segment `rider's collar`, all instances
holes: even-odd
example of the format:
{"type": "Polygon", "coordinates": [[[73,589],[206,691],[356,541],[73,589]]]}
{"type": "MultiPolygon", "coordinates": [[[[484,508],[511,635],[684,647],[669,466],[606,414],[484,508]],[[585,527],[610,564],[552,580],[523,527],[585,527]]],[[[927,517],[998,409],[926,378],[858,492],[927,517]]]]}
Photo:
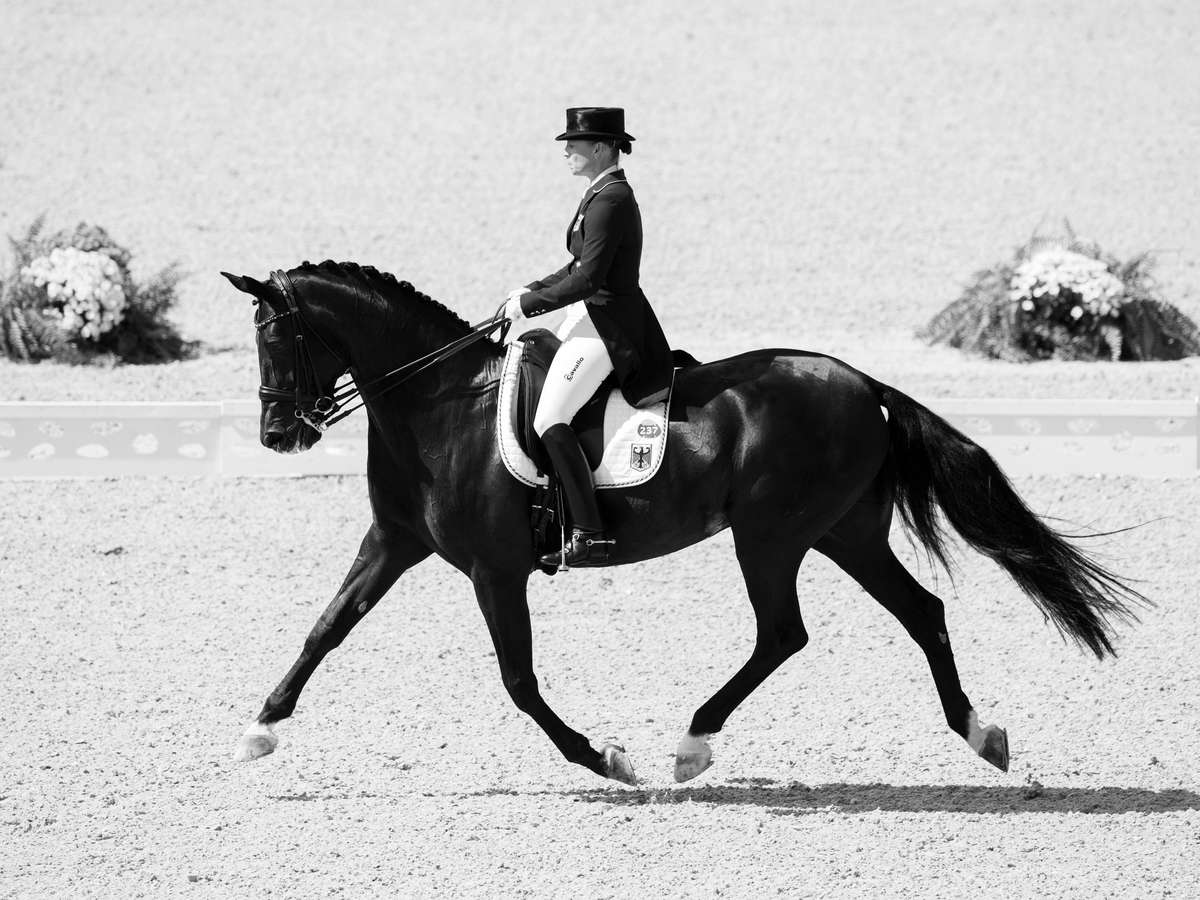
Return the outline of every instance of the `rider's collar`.
{"type": "Polygon", "coordinates": [[[615,164],[600,172],[589,184],[587,190],[585,190],[585,196],[588,190],[589,191],[595,188],[598,183],[607,176],[620,170],[619,164],[615,164]]]}

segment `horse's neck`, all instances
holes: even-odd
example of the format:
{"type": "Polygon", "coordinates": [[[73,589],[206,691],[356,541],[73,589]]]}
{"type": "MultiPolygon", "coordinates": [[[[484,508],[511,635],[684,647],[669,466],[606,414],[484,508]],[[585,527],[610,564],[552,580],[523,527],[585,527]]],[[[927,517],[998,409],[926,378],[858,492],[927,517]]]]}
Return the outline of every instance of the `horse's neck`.
{"type": "MultiPolygon", "coordinates": [[[[469,334],[458,323],[436,310],[430,310],[431,316],[423,317],[419,308],[402,314],[394,314],[387,310],[356,317],[354,333],[346,335],[345,340],[352,357],[352,370],[357,384],[362,388],[380,378],[379,388],[402,382],[387,392],[386,397],[401,400],[409,417],[436,418],[444,411],[453,421],[457,411],[445,408],[457,398],[471,404],[499,375],[501,356],[490,341],[482,340],[468,346],[414,374],[406,368],[391,378],[386,377],[389,373],[434,354],[469,334]]],[[[368,397],[377,393],[375,389],[365,388],[368,397]]]]}
{"type": "MultiPolygon", "coordinates": [[[[395,388],[378,394],[368,390],[365,400],[379,449],[388,448],[377,457],[377,465],[397,467],[400,472],[419,473],[433,466],[444,472],[457,471],[452,480],[473,477],[473,473],[460,471],[463,460],[474,455],[447,451],[451,448],[462,448],[469,442],[482,440],[485,446],[494,444],[490,429],[494,428],[502,358],[475,344],[395,388]]],[[[423,494],[432,486],[423,478],[415,478],[411,487],[418,494],[423,494]]]]}

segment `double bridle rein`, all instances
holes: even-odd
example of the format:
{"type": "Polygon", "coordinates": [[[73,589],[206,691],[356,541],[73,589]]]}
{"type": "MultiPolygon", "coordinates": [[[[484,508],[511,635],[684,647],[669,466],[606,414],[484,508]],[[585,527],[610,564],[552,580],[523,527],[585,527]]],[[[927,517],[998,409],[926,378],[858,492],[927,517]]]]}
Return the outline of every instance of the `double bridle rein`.
{"type": "Polygon", "coordinates": [[[473,326],[468,334],[420,358],[401,365],[361,386],[348,381],[339,388],[335,382],[351,367],[306,320],[297,302],[295,287],[286,271],[276,270],[270,274],[271,281],[284,297],[288,308],[254,324],[257,331],[285,318],[292,318],[294,335],[293,347],[295,387],[291,391],[263,384],[259,388],[259,397],[265,401],[292,401],[295,406],[295,416],[317,431],[322,432],[366,404],[367,391],[378,397],[498,330],[507,331],[508,321],[500,310],[496,315],[473,326]],[[332,394],[324,394],[305,334],[313,335],[342,368],[334,380],[335,384],[332,394]],[[345,408],[346,404],[357,398],[357,405],[345,408]]]}

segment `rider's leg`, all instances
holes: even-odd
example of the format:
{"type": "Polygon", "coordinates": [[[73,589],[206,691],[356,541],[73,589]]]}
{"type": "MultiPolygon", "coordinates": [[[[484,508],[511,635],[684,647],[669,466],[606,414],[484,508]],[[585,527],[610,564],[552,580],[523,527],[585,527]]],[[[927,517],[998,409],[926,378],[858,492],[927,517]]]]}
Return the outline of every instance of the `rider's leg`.
{"type": "Polygon", "coordinates": [[[563,341],[551,362],[534,417],[534,429],[541,437],[554,425],[568,425],[582,407],[594,394],[604,380],[614,369],[606,347],[596,331],[588,314],[572,315],[575,311],[573,306],[568,312],[569,321],[574,320],[570,328],[560,330],[563,341]]]}
{"type": "MultiPolygon", "coordinates": [[[[607,557],[608,544],[597,503],[589,464],[569,423],[612,370],[612,364],[605,346],[595,331],[589,316],[573,309],[568,312],[569,317],[565,340],[552,361],[534,419],[534,425],[558,474],[575,527],[566,554],[566,565],[583,565],[603,562],[607,557]]],[[[543,560],[543,564],[554,565],[559,562],[558,554],[548,554],[543,560]]]]}
{"type": "Polygon", "coordinates": [[[593,337],[597,336],[589,315],[586,300],[569,305],[563,319],[555,330],[556,335],[560,341],[565,341],[577,334],[593,337]]]}

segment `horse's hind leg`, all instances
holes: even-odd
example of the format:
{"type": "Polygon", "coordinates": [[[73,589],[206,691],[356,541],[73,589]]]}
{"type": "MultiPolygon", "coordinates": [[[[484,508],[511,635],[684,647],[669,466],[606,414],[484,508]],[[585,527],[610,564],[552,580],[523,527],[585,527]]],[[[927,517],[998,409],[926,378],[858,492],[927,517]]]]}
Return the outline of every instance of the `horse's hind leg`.
{"type": "Polygon", "coordinates": [[[235,753],[236,761],[250,760],[273,752],[278,741],[273,731],[273,724],[290,716],[306,683],[325,656],[342,642],[352,629],[387,592],[403,572],[428,556],[431,551],[409,538],[398,538],[385,534],[374,524],[364,537],[357,556],[338,593],[312,628],[295,663],[265,702],[259,715],[242,736],[235,753]]]}
{"type": "Polygon", "coordinates": [[[814,547],[826,555],[855,580],[875,599],[897,618],[926,656],[949,728],[965,739],[979,756],[1003,771],[1008,771],[1009,758],[1007,732],[994,725],[981,727],[969,700],[962,689],[947,630],[943,602],[919,583],[896,558],[887,542],[887,524],[881,530],[862,518],[865,503],[861,503],[814,547]]]}
{"type": "Polygon", "coordinates": [[[756,618],[756,642],[750,658],[732,678],[695,712],[688,732],[679,744],[676,754],[675,779],[681,783],[703,772],[711,763],[711,752],[707,737],[721,730],[730,714],[773,672],[787,659],[807,645],[808,637],[801,617],[796,590],[796,575],[806,550],[796,538],[772,540],[764,533],[749,534],[735,527],[734,532],[736,551],[756,618]]]}

